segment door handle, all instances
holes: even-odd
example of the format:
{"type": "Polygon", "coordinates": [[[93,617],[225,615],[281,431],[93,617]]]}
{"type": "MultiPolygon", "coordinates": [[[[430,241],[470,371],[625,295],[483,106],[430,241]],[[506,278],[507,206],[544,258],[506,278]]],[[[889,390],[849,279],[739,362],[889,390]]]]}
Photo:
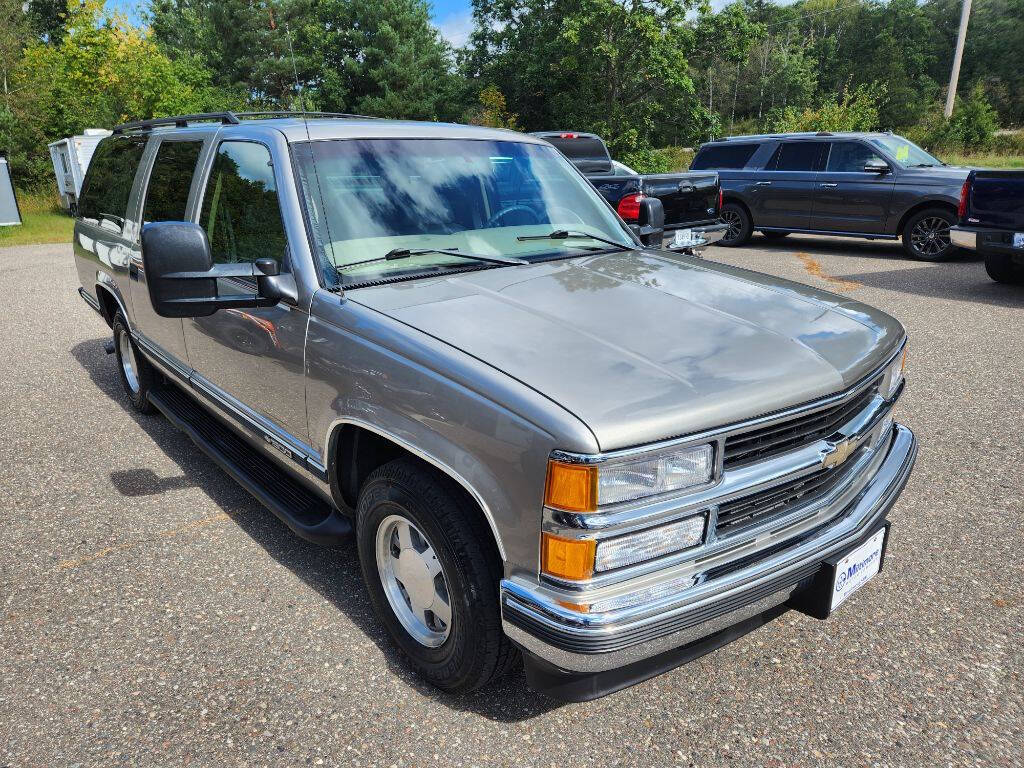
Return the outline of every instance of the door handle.
{"type": "Polygon", "coordinates": [[[836,188],[839,186],[838,183],[821,183],[820,186],[824,188],[836,188]]]}
{"type": "Polygon", "coordinates": [[[773,183],[770,181],[759,181],[755,183],[755,186],[769,186],[773,183]]]}

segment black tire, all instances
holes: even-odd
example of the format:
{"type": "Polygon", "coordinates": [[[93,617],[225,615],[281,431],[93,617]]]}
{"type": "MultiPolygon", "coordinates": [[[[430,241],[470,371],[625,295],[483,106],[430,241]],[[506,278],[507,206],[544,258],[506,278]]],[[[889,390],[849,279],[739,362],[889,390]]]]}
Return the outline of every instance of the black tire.
{"type": "Polygon", "coordinates": [[[749,214],[744,206],[730,202],[723,206],[720,213],[720,221],[728,225],[729,229],[726,234],[717,244],[722,246],[729,247],[741,246],[747,243],[752,235],[753,227],[749,214]]]}
{"type": "Polygon", "coordinates": [[[761,234],[766,238],[770,240],[777,240],[782,239],[786,237],[792,233],[784,231],[762,231],[761,234]]]}
{"type": "Polygon", "coordinates": [[[998,282],[1017,285],[1024,284],[1024,267],[1014,262],[1012,257],[1002,254],[988,254],[985,258],[985,264],[986,270],[991,279],[998,282]]]}
{"type": "Polygon", "coordinates": [[[143,414],[153,413],[155,409],[148,399],[149,392],[155,381],[156,375],[152,367],[139,352],[130,335],[127,322],[119,310],[115,315],[112,325],[114,345],[120,378],[126,394],[134,410],[143,414]],[[127,364],[124,356],[128,353],[127,364]]]}
{"type": "MultiPolygon", "coordinates": [[[[357,505],[356,535],[362,572],[375,613],[418,673],[437,688],[454,693],[464,693],[481,687],[502,676],[519,661],[519,653],[502,630],[498,590],[503,568],[489,529],[480,511],[459,485],[413,458],[400,458],[371,472],[360,493],[357,505]],[[387,564],[379,568],[378,533],[383,541],[392,542],[387,529],[398,516],[413,525],[417,540],[431,550],[439,565],[451,616],[446,637],[433,648],[411,635],[390,601],[396,599],[393,585],[390,599],[385,587],[387,564]]],[[[415,610],[404,585],[400,591],[411,610],[415,610]]],[[[428,610],[431,623],[437,624],[440,620],[428,610]]]]}
{"type": "Polygon", "coordinates": [[[905,252],[911,259],[936,262],[951,258],[957,250],[950,240],[949,228],[958,222],[952,211],[942,208],[928,208],[915,213],[905,222],[902,234],[902,243],[905,252]]]}

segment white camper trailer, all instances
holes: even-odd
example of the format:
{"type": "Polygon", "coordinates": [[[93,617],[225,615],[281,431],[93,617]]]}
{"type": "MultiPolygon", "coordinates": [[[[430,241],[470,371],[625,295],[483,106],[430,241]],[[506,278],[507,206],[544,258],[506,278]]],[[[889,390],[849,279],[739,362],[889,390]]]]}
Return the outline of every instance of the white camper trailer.
{"type": "Polygon", "coordinates": [[[85,174],[94,151],[100,140],[111,135],[111,131],[103,129],[85,129],[83,134],[59,140],[49,144],[49,148],[59,191],[64,208],[71,210],[77,204],[85,174]]]}

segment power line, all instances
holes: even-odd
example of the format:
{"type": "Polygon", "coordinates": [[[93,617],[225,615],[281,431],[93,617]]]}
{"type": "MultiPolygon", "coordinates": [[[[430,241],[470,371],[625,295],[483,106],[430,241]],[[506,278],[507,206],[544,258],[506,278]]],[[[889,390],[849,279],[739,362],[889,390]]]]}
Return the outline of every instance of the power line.
{"type": "Polygon", "coordinates": [[[791,25],[813,16],[827,15],[862,6],[862,2],[854,2],[846,5],[838,5],[831,8],[803,13],[798,17],[762,25],[767,29],[774,27],[791,25]]]}

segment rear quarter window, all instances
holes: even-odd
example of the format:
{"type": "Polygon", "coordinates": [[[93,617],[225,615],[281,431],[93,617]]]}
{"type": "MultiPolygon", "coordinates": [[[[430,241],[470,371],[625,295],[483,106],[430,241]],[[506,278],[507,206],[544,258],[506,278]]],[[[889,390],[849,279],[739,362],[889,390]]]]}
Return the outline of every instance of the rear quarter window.
{"type": "Polygon", "coordinates": [[[744,168],[757,149],[759,145],[755,143],[734,144],[729,142],[721,144],[702,147],[692,161],[690,166],[691,170],[717,170],[740,169],[744,168]]]}
{"type": "Polygon", "coordinates": [[[83,219],[99,221],[108,220],[120,228],[123,224],[133,183],[146,146],[146,137],[111,136],[102,140],[93,154],[86,174],[78,204],[78,216],[83,219]]]}

